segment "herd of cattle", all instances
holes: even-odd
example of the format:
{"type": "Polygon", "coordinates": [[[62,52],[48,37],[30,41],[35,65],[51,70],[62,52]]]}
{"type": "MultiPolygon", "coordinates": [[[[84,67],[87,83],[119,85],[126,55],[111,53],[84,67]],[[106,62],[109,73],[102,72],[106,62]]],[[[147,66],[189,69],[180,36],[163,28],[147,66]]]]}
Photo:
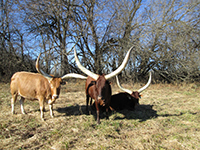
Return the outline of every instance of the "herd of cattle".
{"type": "Polygon", "coordinates": [[[18,95],[21,96],[20,102],[21,110],[22,114],[25,114],[24,107],[24,99],[35,100],[39,100],[40,109],[41,113],[41,119],[44,120],[44,107],[46,101],[49,105],[50,113],[51,117],[53,117],[53,105],[55,101],[59,96],[61,86],[63,79],[70,78],[86,79],[85,89],[86,95],[86,107],[87,113],[89,113],[88,108],[89,98],[91,98],[90,105],[92,104],[92,99],[95,100],[94,104],[96,108],[97,120],[97,124],[101,123],[100,122],[99,115],[99,106],[104,107],[106,111],[106,118],[109,119],[108,111],[109,109],[114,110],[120,110],[125,108],[130,110],[134,110],[135,106],[139,104],[140,93],[146,89],[150,85],[151,81],[151,72],[150,72],[148,81],[146,85],[140,89],[136,91],[131,91],[122,87],[119,82],[117,75],[124,69],[128,61],[131,51],[133,48],[132,46],[127,53],[121,65],[114,71],[109,74],[105,75],[106,74],[100,75],[94,73],[82,66],[78,58],[75,47],[74,50],[74,54],[76,63],[79,69],[89,77],[86,77],[80,74],[70,73],[65,75],[61,77],[55,77],[48,74],[41,70],[39,65],[40,55],[38,57],[36,63],[36,68],[39,73],[23,72],[18,72],[13,75],[11,79],[10,87],[12,96],[11,103],[12,112],[14,115],[14,104],[16,101],[18,95]],[[116,75],[117,85],[123,92],[113,95],[112,94],[111,86],[108,80],[116,75]]]}

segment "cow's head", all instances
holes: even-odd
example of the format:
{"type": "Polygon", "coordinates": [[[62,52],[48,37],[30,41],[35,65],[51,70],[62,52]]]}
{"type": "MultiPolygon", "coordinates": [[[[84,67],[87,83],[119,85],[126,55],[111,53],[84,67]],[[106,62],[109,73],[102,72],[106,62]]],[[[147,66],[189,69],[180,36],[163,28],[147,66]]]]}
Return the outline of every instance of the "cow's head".
{"type": "Polygon", "coordinates": [[[49,81],[51,89],[52,96],[52,100],[57,100],[55,99],[59,98],[60,90],[62,82],[63,83],[61,78],[58,78],[54,77],[49,80],[49,81]]]}
{"type": "MultiPolygon", "coordinates": [[[[127,100],[125,102],[126,107],[127,105],[128,107],[128,109],[133,110],[135,109],[135,106],[139,105],[139,98],[141,98],[137,96],[141,96],[140,95],[136,90],[136,92],[132,92],[132,94],[130,94],[126,92],[124,93],[126,96],[127,97],[123,100],[127,100]]],[[[120,99],[122,100],[124,99],[120,99]]]]}
{"type": "Polygon", "coordinates": [[[151,81],[151,72],[149,72],[149,79],[146,85],[143,87],[136,91],[132,91],[128,89],[123,88],[120,84],[119,81],[118,77],[116,75],[116,78],[117,84],[120,89],[124,91],[130,95],[130,98],[128,98],[134,101],[138,104],[139,104],[139,98],[141,98],[141,92],[143,91],[150,85],[151,81]]]}
{"type": "Polygon", "coordinates": [[[96,81],[95,87],[98,94],[98,95],[97,99],[100,100],[104,100],[105,98],[105,94],[106,90],[105,92],[106,88],[107,81],[104,76],[105,75],[100,75],[98,79],[96,81]]]}
{"type": "Polygon", "coordinates": [[[115,76],[121,72],[125,67],[128,61],[128,60],[130,53],[134,46],[132,46],[127,53],[121,65],[114,71],[109,74],[106,75],[102,74],[104,75],[99,75],[94,73],[87,69],[83,66],[81,64],[78,58],[75,47],[74,48],[74,54],[76,63],[79,69],[83,72],[95,80],[90,83],[91,84],[92,84],[96,86],[96,91],[98,94],[96,95],[98,95],[97,99],[100,100],[104,100],[105,98],[105,94],[106,96],[107,88],[105,87],[110,86],[110,82],[108,81],[107,80],[115,76]]]}
{"type": "Polygon", "coordinates": [[[106,81],[104,74],[103,75],[99,75],[99,78],[97,80],[91,81],[88,87],[86,88],[92,87],[90,86],[94,86],[94,89],[96,90],[93,91],[97,97],[96,98],[98,101],[100,105],[105,106],[105,102],[106,96],[110,93],[111,95],[111,90],[110,83],[107,79],[106,81]]]}
{"type": "Polygon", "coordinates": [[[42,53],[40,53],[36,61],[36,70],[47,79],[48,79],[51,90],[51,100],[49,100],[49,103],[50,105],[54,103],[57,98],[59,98],[60,91],[61,85],[62,84],[64,84],[63,79],[70,78],[76,78],[83,79],[87,79],[87,77],[83,76],[78,74],[72,73],[67,74],[61,77],[54,77],[54,75],[50,75],[46,73],[42,70],[40,69],[39,62],[41,54],[42,53]]]}

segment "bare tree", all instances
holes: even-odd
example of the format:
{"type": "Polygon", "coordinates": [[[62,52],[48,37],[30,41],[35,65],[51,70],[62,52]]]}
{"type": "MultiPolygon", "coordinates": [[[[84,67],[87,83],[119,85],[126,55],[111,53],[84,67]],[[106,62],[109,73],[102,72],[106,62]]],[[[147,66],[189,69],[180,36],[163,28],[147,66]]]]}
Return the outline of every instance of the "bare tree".
{"type": "MultiPolygon", "coordinates": [[[[29,1],[23,1],[22,6],[21,4],[21,9],[23,9],[26,14],[26,19],[24,20],[26,24],[26,25],[30,27],[28,29],[30,33],[34,33],[35,36],[37,36],[42,39],[43,43],[42,49],[46,54],[51,54],[53,55],[45,58],[48,58],[53,56],[57,59],[59,57],[55,55],[60,55],[59,59],[60,59],[61,68],[60,70],[60,74],[64,74],[70,71],[67,70],[70,70],[69,65],[68,56],[66,55],[68,52],[67,45],[67,41],[69,34],[69,23],[71,19],[72,15],[70,14],[72,13],[71,9],[74,1],[66,1],[62,0],[56,1],[52,0],[44,1],[27,0],[29,1]],[[46,45],[46,41],[48,43],[53,42],[51,43],[55,43],[51,45],[46,45]],[[46,52],[49,51],[48,53],[46,52]]],[[[51,69],[47,69],[48,72],[51,69]]],[[[48,66],[45,67],[48,68],[48,66]]]]}
{"type": "Polygon", "coordinates": [[[198,0],[187,1],[163,0],[153,0],[149,1],[135,0],[126,0],[122,1],[112,0],[73,0],[69,1],[63,0],[56,1],[52,0],[16,0],[18,1],[1,0],[1,43],[0,74],[3,75],[24,69],[34,71],[34,59],[39,51],[44,53],[44,68],[46,72],[57,74],[64,74],[70,72],[79,72],[79,70],[74,62],[72,47],[76,44],[78,54],[82,64],[90,70],[99,74],[103,73],[107,73],[116,69],[121,63],[127,50],[134,44],[135,48],[125,69],[121,75],[121,79],[137,81],[141,81],[146,78],[149,71],[154,70],[157,80],[161,80],[169,82],[188,81],[196,81],[200,79],[200,61],[199,63],[200,54],[199,49],[200,45],[199,36],[200,4],[198,0]],[[1,58],[12,58],[12,61],[8,62],[1,58]],[[29,61],[31,65],[26,65],[29,61]],[[10,70],[5,67],[10,66],[10,70]]]}
{"type": "Polygon", "coordinates": [[[0,1],[1,5],[1,23],[0,27],[1,29],[0,34],[1,36],[0,40],[1,44],[0,49],[0,72],[1,80],[9,80],[13,73],[17,71],[25,70],[34,71],[33,62],[26,50],[26,46],[24,40],[24,34],[25,34],[22,30],[19,21],[15,18],[17,18],[17,12],[16,7],[14,2],[9,0],[2,0],[0,1]]]}
{"type": "Polygon", "coordinates": [[[199,72],[197,68],[199,64],[196,60],[199,56],[199,49],[194,47],[194,44],[199,42],[198,41],[199,34],[197,26],[199,25],[199,14],[197,10],[200,4],[198,1],[194,1],[190,2],[170,0],[171,1],[159,1],[155,0],[151,5],[155,7],[148,7],[147,13],[149,20],[149,27],[146,27],[147,39],[147,44],[142,47],[152,50],[149,56],[154,67],[152,69],[158,73],[162,77],[169,82],[180,81],[184,81],[188,79],[192,79],[193,77],[197,76],[199,72]]]}
{"type": "Polygon", "coordinates": [[[95,72],[100,73],[104,73],[109,70],[113,70],[115,66],[121,64],[122,61],[126,52],[134,43],[139,35],[135,38],[131,38],[136,34],[136,30],[139,30],[139,25],[136,20],[137,20],[136,13],[140,7],[141,1],[136,0],[134,1],[128,1],[120,2],[115,0],[109,1],[104,0],[98,1],[91,0],[89,1],[84,1],[80,2],[76,12],[75,21],[76,29],[76,34],[79,40],[78,45],[80,50],[80,54],[83,58],[82,61],[84,61],[87,66],[95,72]],[[133,30],[135,30],[135,34],[133,34],[133,30]]]}

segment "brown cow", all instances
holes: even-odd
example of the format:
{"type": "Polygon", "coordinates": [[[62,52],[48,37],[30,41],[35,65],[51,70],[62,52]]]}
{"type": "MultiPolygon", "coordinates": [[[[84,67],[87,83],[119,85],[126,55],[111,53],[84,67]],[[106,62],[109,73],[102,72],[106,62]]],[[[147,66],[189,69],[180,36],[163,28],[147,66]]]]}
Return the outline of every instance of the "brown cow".
{"type": "Polygon", "coordinates": [[[128,61],[129,56],[131,51],[133,48],[132,46],[127,53],[122,63],[119,67],[118,69],[111,73],[106,75],[99,75],[92,72],[82,66],[78,58],[76,53],[76,49],[74,47],[74,52],[76,63],[80,70],[86,74],[88,75],[88,77],[86,81],[86,87],[85,85],[86,91],[86,109],[88,113],[88,107],[89,97],[90,97],[95,100],[95,104],[97,115],[97,124],[101,123],[100,122],[99,115],[99,104],[105,106],[106,110],[106,114],[107,114],[106,118],[109,119],[108,114],[108,109],[110,104],[111,94],[111,89],[110,82],[107,80],[115,76],[121,72],[125,67],[128,61]]]}
{"type": "Polygon", "coordinates": [[[70,78],[78,78],[85,79],[87,78],[81,75],[72,73],[64,75],[64,76],[57,78],[47,74],[41,70],[40,71],[39,62],[40,54],[37,59],[36,64],[36,68],[40,74],[36,73],[26,72],[18,72],[13,75],[11,79],[10,87],[12,96],[11,102],[12,112],[14,115],[14,104],[16,101],[18,95],[21,96],[20,102],[22,115],[23,114],[25,114],[24,107],[24,100],[26,99],[35,100],[39,100],[40,109],[41,113],[41,119],[44,120],[44,113],[43,115],[45,101],[49,103],[50,113],[51,117],[53,117],[53,104],[58,97],[59,97],[61,84],[63,79],[70,78]]]}
{"type": "Polygon", "coordinates": [[[141,98],[141,94],[139,94],[143,91],[150,85],[151,81],[151,72],[149,72],[149,79],[146,85],[138,90],[137,91],[133,91],[133,92],[130,90],[126,89],[122,87],[121,86],[119,82],[118,78],[116,75],[116,79],[118,87],[122,90],[126,92],[121,92],[117,94],[115,94],[111,96],[111,100],[110,105],[111,109],[118,110],[126,109],[130,110],[134,110],[135,108],[135,106],[139,105],[139,98],[141,98]]]}

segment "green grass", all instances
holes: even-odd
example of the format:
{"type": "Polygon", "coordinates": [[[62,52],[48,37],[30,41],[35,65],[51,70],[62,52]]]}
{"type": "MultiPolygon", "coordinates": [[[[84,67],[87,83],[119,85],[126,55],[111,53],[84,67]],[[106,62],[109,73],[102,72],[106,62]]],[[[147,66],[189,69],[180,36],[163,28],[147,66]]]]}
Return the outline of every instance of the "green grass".
{"type": "MultiPolygon", "coordinates": [[[[177,86],[179,85],[151,85],[147,90],[143,92],[143,96],[140,102],[141,105],[134,111],[123,110],[123,111],[110,113],[109,121],[105,117],[101,117],[101,125],[96,125],[96,113],[94,112],[90,115],[86,115],[85,106],[84,84],[77,84],[68,83],[63,89],[59,98],[54,106],[54,110],[55,118],[50,118],[49,109],[46,105],[46,110],[44,114],[45,122],[41,121],[38,101],[25,101],[25,110],[28,115],[22,115],[20,108],[19,101],[17,101],[15,106],[16,114],[11,116],[11,110],[10,101],[11,97],[9,88],[9,84],[0,84],[0,138],[1,142],[0,149],[39,149],[43,150],[58,149],[91,149],[102,150],[125,149],[153,149],[157,150],[180,149],[200,149],[200,94],[199,86],[191,85],[177,86]]],[[[117,87],[112,85],[113,93],[120,91],[117,87]]],[[[138,89],[140,85],[135,85],[135,87],[127,86],[131,89],[138,89]]]]}

